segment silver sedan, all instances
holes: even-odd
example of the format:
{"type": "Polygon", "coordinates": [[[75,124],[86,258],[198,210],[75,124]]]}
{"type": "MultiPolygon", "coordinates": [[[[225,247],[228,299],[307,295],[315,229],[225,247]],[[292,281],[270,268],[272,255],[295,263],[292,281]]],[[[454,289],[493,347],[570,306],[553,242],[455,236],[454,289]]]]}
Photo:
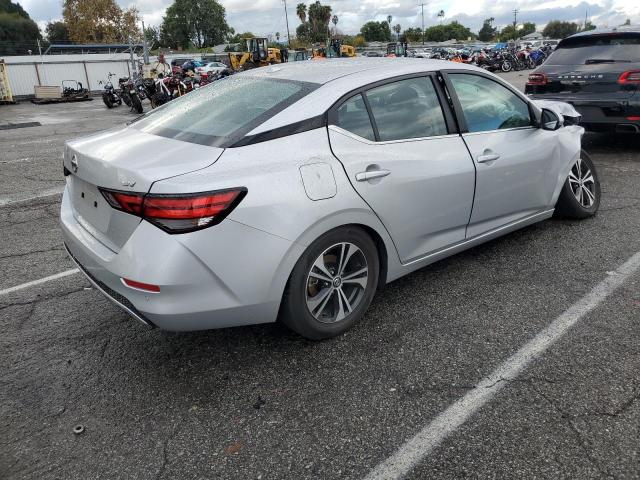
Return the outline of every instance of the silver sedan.
{"type": "Polygon", "coordinates": [[[193,330],[272,322],[278,319],[306,338],[319,339],[339,335],[362,317],[377,291],[389,282],[443,258],[557,214],[580,219],[596,214],[600,200],[600,187],[594,164],[581,150],[582,127],[572,106],[556,102],[537,104],[494,75],[472,66],[432,60],[362,58],[319,62],[297,62],[245,71],[189,94],[143,116],[129,126],[69,142],[64,155],[65,190],[60,214],[65,244],[72,258],[100,292],[146,325],[173,330],[193,330]]]}

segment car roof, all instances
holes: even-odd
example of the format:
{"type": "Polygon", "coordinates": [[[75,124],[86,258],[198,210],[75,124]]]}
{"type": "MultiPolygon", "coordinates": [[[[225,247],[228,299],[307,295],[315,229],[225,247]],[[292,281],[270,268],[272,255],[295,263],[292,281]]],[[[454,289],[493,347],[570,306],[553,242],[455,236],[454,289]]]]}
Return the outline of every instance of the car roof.
{"type": "Polygon", "coordinates": [[[416,58],[402,58],[359,57],[351,58],[298,62],[279,64],[246,71],[238,74],[250,76],[254,78],[269,78],[307,82],[321,84],[318,88],[269,119],[247,135],[253,135],[313,118],[324,113],[340,98],[354,90],[370,84],[400,76],[446,69],[451,70],[457,69],[461,70],[487,72],[477,67],[444,60],[436,60],[416,58]]]}
{"type": "Polygon", "coordinates": [[[611,34],[632,33],[640,33],[640,26],[634,25],[630,26],[622,26],[610,28],[598,28],[594,30],[585,31],[574,34],[567,38],[585,37],[611,34]]]}
{"type": "Polygon", "coordinates": [[[353,88],[370,83],[371,71],[390,77],[405,74],[424,72],[447,68],[456,68],[460,66],[454,62],[445,62],[438,60],[431,60],[407,58],[379,58],[354,57],[348,58],[321,60],[310,60],[306,62],[295,62],[278,64],[263,68],[250,70],[244,73],[253,76],[300,81],[320,84],[324,84],[346,77],[354,84],[353,88]]]}

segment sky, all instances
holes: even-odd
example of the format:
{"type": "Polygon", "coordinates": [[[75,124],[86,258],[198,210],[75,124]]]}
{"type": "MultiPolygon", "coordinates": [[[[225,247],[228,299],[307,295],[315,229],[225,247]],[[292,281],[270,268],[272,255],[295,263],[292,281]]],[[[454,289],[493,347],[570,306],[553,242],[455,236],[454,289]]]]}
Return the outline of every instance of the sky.
{"type": "MultiPolygon", "coordinates": [[[[482,25],[484,18],[495,17],[494,26],[502,27],[513,21],[513,9],[518,9],[518,23],[535,22],[540,30],[550,19],[584,22],[585,16],[597,26],[616,26],[622,24],[629,17],[634,24],[640,23],[640,0],[326,0],[322,3],[330,5],[339,19],[337,27],[340,32],[348,34],[358,33],[361,25],[370,20],[380,21],[392,14],[392,25],[400,24],[403,29],[421,26],[421,8],[417,1],[424,2],[424,21],[425,27],[439,23],[436,12],[445,11],[444,23],[455,20],[477,32],[482,25]]],[[[226,8],[228,24],[238,32],[250,31],[258,35],[274,35],[277,31],[286,39],[286,26],[283,0],[218,0],[226,8]]],[[[60,19],[62,15],[62,0],[20,0],[21,5],[43,29],[48,21],[60,19]]],[[[121,7],[136,6],[147,25],[160,26],[165,10],[174,0],[116,0],[121,7]]],[[[302,0],[287,0],[289,25],[292,36],[300,22],[295,13],[295,6],[302,0]]]]}

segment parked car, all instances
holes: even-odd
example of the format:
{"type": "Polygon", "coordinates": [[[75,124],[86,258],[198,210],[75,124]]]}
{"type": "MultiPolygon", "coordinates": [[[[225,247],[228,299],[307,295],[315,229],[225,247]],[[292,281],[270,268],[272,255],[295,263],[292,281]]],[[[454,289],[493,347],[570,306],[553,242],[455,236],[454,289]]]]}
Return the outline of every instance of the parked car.
{"type": "Polygon", "coordinates": [[[382,57],[384,56],[383,53],[376,51],[366,51],[361,54],[361,55],[365,57],[382,57]]]}
{"type": "Polygon", "coordinates": [[[530,74],[524,91],[533,98],[558,100],[571,103],[582,116],[582,124],[589,130],[640,133],[640,28],[619,28],[578,33],[561,41],[556,49],[544,63],[530,74]]]}
{"type": "Polygon", "coordinates": [[[517,229],[551,217],[555,210],[575,219],[590,216],[599,208],[600,190],[595,167],[587,155],[581,153],[582,128],[573,123],[577,114],[569,105],[558,102],[535,103],[496,76],[476,67],[421,59],[337,59],[331,62],[296,62],[246,71],[173,101],[121,129],[67,142],[64,157],[66,184],[60,211],[64,243],[74,261],[99,291],[143,323],[171,330],[197,330],[280,320],[306,338],[319,339],[341,334],[363,316],[376,292],[387,283],[438,260],[517,229]]]}
{"type": "Polygon", "coordinates": [[[200,73],[215,74],[224,72],[228,68],[224,63],[220,62],[209,62],[200,67],[196,68],[196,72],[200,73]]]}

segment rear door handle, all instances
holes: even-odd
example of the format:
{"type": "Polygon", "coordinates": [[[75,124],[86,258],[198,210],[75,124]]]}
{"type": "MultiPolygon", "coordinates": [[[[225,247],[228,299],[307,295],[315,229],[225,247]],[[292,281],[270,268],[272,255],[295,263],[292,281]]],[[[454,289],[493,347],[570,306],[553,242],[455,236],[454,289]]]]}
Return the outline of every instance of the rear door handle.
{"type": "Polygon", "coordinates": [[[361,182],[366,181],[377,178],[385,177],[392,172],[388,170],[380,170],[375,170],[356,173],[355,177],[357,181],[361,182]]]}
{"type": "Polygon", "coordinates": [[[500,155],[496,154],[485,154],[477,157],[477,162],[480,163],[484,163],[500,159],[500,155]]]}

